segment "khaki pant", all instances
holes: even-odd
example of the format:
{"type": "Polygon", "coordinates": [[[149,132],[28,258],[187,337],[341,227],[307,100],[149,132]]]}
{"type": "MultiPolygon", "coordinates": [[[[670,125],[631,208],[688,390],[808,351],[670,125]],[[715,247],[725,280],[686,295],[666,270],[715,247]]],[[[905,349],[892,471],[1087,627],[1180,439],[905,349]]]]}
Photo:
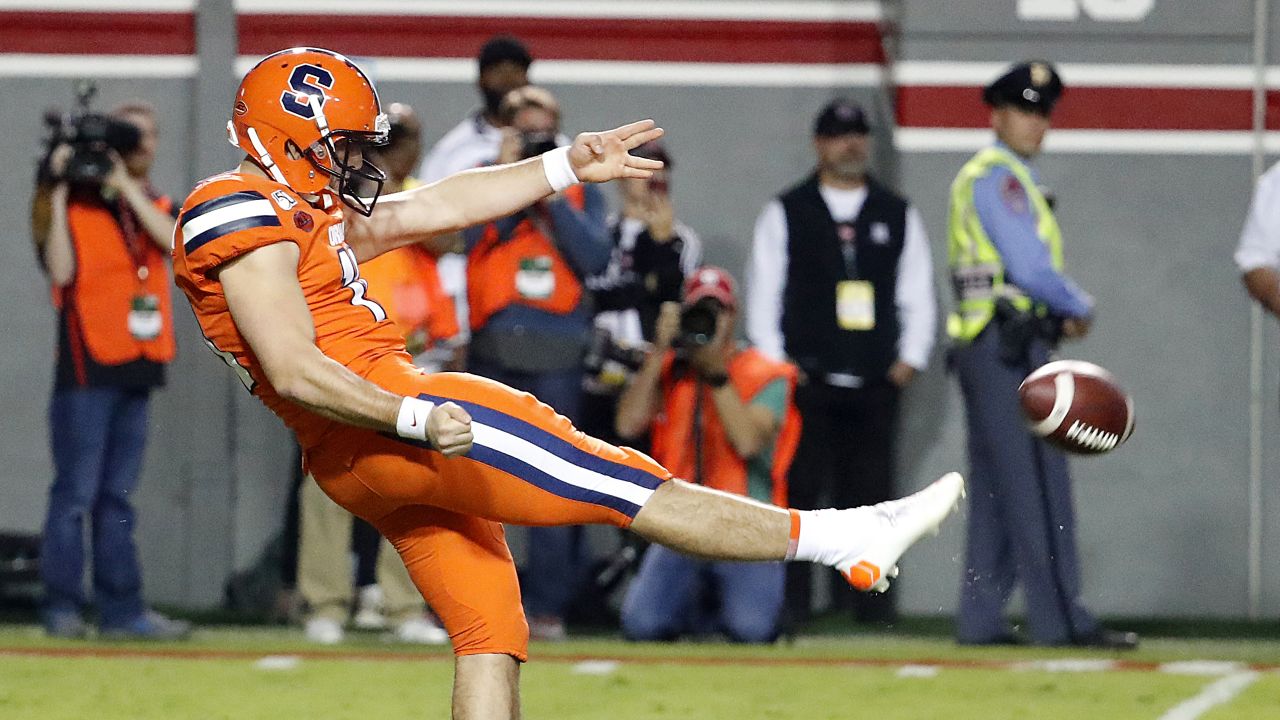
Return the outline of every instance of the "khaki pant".
{"type": "MultiPolygon", "coordinates": [[[[312,477],[307,476],[299,488],[299,525],[298,590],[309,609],[309,617],[326,617],[344,624],[348,617],[353,595],[353,577],[350,560],[351,538],[353,516],[335,503],[317,486],[312,477]]],[[[379,549],[376,570],[377,581],[383,592],[383,610],[392,626],[422,615],[426,604],[413,583],[399,555],[384,538],[379,549]]]]}

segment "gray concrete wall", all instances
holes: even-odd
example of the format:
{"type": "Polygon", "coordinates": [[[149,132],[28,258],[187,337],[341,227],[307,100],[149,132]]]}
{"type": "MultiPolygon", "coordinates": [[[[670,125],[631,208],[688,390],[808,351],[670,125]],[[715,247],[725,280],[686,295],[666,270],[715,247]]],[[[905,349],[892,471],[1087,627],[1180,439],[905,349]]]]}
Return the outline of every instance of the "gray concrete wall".
{"type": "MultiPolygon", "coordinates": [[[[1229,261],[1252,182],[1247,156],[1051,154],[1040,163],[1046,180],[1059,194],[1070,271],[1100,302],[1095,334],[1066,353],[1099,362],[1117,373],[1137,398],[1139,418],[1135,440],[1108,457],[1075,462],[1087,601],[1102,614],[1243,616],[1246,611],[1249,308],[1229,261]]],[[[287,435],[202,345],[189,311],[179,303],[180,354],[169,387],[154,398],[152,440],[139,497],[141,544],[149,594],[157,601],[194,606],[216,605],[228,574],[251,563],[278,527],[293,454],[287,435]]],[[[756,212],[771,196],[808,172],[812,159],[808,138],[812,115],[833,94],[849,94],[869,104],[887,127],[894,110],[877,87],[716,87],[547,83],[562,98],[567,132],[606,127],[650,115],[669,129],[678,213],[706,239],[708,260],[742,272],[756,212]]],[[[0,286],[25,306],[0,315],[0,335],[10,339],[0,357],[0,396],[7,410],[0,450],[0,527],[34,531],[39,528],[50,472],[45,415],[52,368],[53,314],[27,238],[28,183],[44,106],[71,102],[70,79],[0,75],[0,109],[0,125],[14,134],[0,151],[11,172],[0,207],[10,237],[8,262],[0,264],[0,286]]],[[[900,4],[899,59],[1003,62],[1035,55],[1069,62],[1248,63],[1252,15],[1250,3],[1190,5],[1159,0],[1147,22],[1122,24],[1022,22],[1002,3],[940,3],[909,0],[900,4]]],[[[158,105],[163,135],[156,185],[180,198],[196,178],[233,164],[236,156],[218,131],[228,109],[207,99],[231,96],[229,3],[213,2],[202,15],[201,60],[219,70],[190,79],[103,79],[101,106],[139,96],[158,105]]],[[[964,430],[957,391],[937,360],[908,394],[902,487],[913,489],[946,470],[964,467],[964,430]]],[[[933,242],[941,296],[946,300],[944,228],[947,185],[967,155],[957,152],[896,154],[886,131],[877,134],[881,171],[920,206],[933,242]]],[[[917,613],[949,612],[954,606],[962,549],[961,523],[955,522],[906,560],[902,583],[904,609],[917,613]]],[[[430,143],[475,107],[476,96],[470,83],[389,81],[379,85],[383,101],[409,101],[423,114],[430,143]]],[[[1280,611],[1280,519],[1267,519],[1264,611],[1280,611]]],[[[1267,325],[1267,432],[1278,431],[1276,332],[1267,325]]],[[[1266,477],[1280,476],[1280,457],[1268,450],[1266,477]]],[[[1280,507],[1280,488],[1268,484],[1267,507],[1280,507]]]]}

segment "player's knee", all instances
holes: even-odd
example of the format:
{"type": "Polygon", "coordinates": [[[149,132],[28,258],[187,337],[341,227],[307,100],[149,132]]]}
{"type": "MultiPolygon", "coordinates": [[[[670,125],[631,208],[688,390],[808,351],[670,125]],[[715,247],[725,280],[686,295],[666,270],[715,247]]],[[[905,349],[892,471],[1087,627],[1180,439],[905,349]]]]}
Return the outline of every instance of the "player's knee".
{"type": "MultiPolygon", "coordinates": [[[[513,656],[522,661],[527,658],[529,635],[528,625],[522,613],[505,613],[500,617],[477,618],[460,628],[449,628],[455,655],[496,654],[505,654],[513,656]]],[[[445,622],[447,627],[452,623],[445,622]]]]}

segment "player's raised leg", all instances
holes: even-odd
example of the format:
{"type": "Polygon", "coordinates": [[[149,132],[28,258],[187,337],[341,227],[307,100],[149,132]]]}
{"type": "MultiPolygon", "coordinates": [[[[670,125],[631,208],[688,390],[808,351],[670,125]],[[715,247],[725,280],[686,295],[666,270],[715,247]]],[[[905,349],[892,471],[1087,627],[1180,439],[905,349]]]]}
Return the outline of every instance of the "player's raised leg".
{"type": "Polygon", "coordinates": [[[807,511],[786,510],[677,480],[670,481],[659,487],[633,520],[630,528],[648,539],[686,553],[716,559],[756,561],[798,560],[816,562],[836,568],[857,590],[883,591],[896,573],[897,559],[921,537],[935,532],[963,495],[965,486],[959,473],[949,473],[919,492],[902,499],[860,508],[807,511]]]}

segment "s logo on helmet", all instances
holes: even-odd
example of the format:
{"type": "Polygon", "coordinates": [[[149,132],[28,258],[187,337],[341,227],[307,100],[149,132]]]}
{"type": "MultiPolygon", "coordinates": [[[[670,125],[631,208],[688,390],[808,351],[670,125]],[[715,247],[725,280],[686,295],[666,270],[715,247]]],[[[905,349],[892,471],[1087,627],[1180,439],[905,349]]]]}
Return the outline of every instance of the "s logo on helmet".
{"type": "Polygon", "coordinates": [[[321,67],[310,64],[299,64],[292,72],[289,79],[290,89],[281,94],[281,105],[285,111],[306,119],[313,119],[315,114],[311,106],[299,96],[317,95],[322,106],[326,100],[324,90],[333,88],[333,75],[321,67]]]}

